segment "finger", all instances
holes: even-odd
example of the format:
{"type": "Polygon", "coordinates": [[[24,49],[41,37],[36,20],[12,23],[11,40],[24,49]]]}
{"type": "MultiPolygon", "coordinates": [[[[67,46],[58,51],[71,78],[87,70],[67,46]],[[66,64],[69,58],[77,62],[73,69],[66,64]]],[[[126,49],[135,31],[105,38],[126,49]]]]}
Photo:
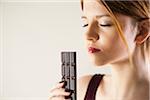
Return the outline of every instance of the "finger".
{"type": "Polygon", "coordinates": [[[54,91],[56,89],[62,88],[64,86],[65,82],[60,82],[58,83],[54,86],[52,88],[50,92],[54,91]]]}
{"type": "Polygon", "coordinates": [[[72,93],[70,92],[65,91],[65,89],[64,88],[60,88],[58,89],[54,89],[56,90],[51,93],[53,96],[68,96],[72,93]]]}
{"type": "Polygon", "coordinates": [[[63,96],[54,96],[52,97],[51,97],[47,100],[65,100],[65,97],[63,96]]]}

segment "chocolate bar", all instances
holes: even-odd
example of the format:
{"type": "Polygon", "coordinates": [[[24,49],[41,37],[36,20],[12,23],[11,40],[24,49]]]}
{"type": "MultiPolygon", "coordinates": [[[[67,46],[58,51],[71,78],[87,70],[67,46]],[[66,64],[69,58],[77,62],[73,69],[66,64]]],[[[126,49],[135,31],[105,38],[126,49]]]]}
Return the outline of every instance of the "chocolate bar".
{"type": "Polygon", "coordinates": [[[67,83],[67,84],[64,88],[71,91],[71,93],[72,91],[71,96],[65,98],[68,100],[76,100],[76,52],[61,52],[61,64],[62,62],[61,67],[62,81],[66,81],[67,83]]]}

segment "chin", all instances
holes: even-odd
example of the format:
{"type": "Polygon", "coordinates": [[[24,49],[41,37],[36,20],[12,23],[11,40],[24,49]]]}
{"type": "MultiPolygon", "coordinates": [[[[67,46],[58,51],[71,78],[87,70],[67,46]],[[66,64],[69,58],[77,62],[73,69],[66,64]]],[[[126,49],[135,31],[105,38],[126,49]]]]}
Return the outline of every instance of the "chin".
{"type": "Polygon", "coordinates": [[[90,55],[90,59],[92,64],[96,66],[102,66],[108,64],[109,60],[108,62],[109,59],[101,55],[102,56],[96,55],[90,55]]]}
{"type": "Polygon", "coordinates": [[[103,66],[107,64],[108,63],[100,62],[94,62],[94,65],[97,66],[103,66]]]}
{"type": "Polygon", "coordinates": [[[109,63],[107,62],[109,61],[104,60],[100,60],[99,58],[99,60],[95,59],[92,59],[92,63],[96,66],[103,66],[109,63]]]}

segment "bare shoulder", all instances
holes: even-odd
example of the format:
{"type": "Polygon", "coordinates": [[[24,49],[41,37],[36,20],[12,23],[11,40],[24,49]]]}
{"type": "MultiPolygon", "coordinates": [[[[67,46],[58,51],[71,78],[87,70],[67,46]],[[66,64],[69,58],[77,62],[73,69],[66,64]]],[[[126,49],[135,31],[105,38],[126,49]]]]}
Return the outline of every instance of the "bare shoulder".
{"type": "MultiPolygon", "coordinates": [[[[85,95],[88,87],[88,85],[93,75],[87,75],[80,77],[77,81],[77,100],[84,100],[85,95]]],[[[101,91],[97,93],[99,93],[103,91],[106,91],[110,89],[107,87],[110,87],[110,84],[111,80],[110,82],[111,76],[111,75],[106,74],[108,75],[105,74],[103,78],[101,83],[98,88],[98,91],[101,91]]],[[[99,94],[98,98],[101,98],[99,94]]]]}
{"type": "Polygon", "coordinates": [[[78,85],[81,86],[85,86],[87,84],[88,86],[88,84],[91,79],[93,75],[85,75],[80,77],[79,77],[78,81],[78,85]]]}
{"type": "Polygon", "coordinates": [[[85,75],[81,77],[77,80],[77,100],[84,100],[84,97],[86,93],[86,91],[88,87],[88,85],[93,75],[85,75]]]}
{"type": "Polygon", "coordinates": [[[112,76],[109,74],[105,74],[103,78],[103,81],[109,81],[110,82],[112,76]]]}

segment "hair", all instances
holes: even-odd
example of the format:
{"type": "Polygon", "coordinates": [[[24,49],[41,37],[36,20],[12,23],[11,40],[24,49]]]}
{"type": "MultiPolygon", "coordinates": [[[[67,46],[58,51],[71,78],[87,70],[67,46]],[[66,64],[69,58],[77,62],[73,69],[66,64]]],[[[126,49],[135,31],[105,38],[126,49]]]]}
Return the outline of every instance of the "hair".
{"type": "MultiPolygon", "coordinates": [[[[106,8],[110,14],[111,16],[114,20],[115,25],[119,35],[121,39],[122,39],[128,50],[129,58],[129,60],[132,66],[133,66],[132,59],[128,45],[123,33],[121,27],[120,23],[118,22],[115,16],[115,13],[117,13],[129,16],[133,18],[136,22],[140,22],[144,20],[149,20],[150,10],[149,11],[150,5],[150,4],[149,0],[131,0],[127,1],[121,0],[113,0],[115,1],[109,0],[99,0],[106,8]]],[[[148,38],[145,42],[140,45],[142,45],[140,49],[141,49],[142,52],[146,63],[148,64],[150,60],[150,37],[148,37],[148,38]]],[[[81,9],[84,10],[83,4],[83,0],[81,0],[81,9]]],[[[147,25],[150,26],[150,24],[147,25]]]]}

